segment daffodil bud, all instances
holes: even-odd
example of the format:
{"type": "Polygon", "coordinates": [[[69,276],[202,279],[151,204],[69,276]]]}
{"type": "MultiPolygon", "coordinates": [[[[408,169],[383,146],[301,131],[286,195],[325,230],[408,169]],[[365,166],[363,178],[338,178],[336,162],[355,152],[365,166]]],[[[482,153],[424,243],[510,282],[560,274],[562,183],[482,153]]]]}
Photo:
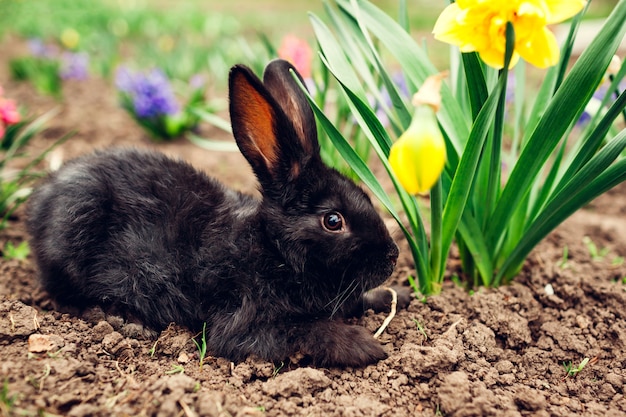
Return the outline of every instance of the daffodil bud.
{"type": "Polygon", "coordinates": [[[446,162],[446,149],[444,140],[437,124],[434,109],[428,105],[418,105],[416,109],[411,123],[409,127],[392,146],[389,156],[389,162],[398,180],[405,190],[411,194],[416,194],[428,191],[436,182],[441,174],[446,162]]]}

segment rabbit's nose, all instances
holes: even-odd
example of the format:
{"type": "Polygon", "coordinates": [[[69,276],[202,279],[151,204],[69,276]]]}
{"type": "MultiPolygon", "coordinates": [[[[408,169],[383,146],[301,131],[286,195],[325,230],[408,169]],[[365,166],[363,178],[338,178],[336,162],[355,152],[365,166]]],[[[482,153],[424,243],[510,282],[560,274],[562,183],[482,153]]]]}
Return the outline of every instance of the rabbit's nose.
{"type": "Polygon", "coordinates": [[[387,254],[388,259],[393,266],[395,266],[399,255],[399,251],[398,247],[395,243],[391,243],[388,248],[388,256],[387,254]]]}

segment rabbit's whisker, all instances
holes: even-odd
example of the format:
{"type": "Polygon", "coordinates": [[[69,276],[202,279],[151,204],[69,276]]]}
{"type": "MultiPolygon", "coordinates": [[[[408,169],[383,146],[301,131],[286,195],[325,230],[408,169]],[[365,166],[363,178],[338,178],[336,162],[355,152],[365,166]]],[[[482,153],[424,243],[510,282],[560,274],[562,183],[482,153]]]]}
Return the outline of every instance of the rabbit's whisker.
{"type": "Polygon", "coordinates": [[[353,280],[347,288],[340,294],[335,298],[337,301],[333,309],[331,315],[331,319],[338,312],[340,308],[344,303],[355,291],[359,287],[359,283],[357,281],[353,280]]]}
{"type": "MultiPolygon", "coordinates": [[[[337,300],[343,296],[344,292],[348,290],[349,289],[349,285],[346,289],[340,292],[325,305],[324,308],[326,308],[330,306],[331,304],[336,303],[337,300]]],[[[345,276],[345,274],[343,274],[339,283],[338,288],[342,288],[345,276]]],[[[334,308],[333,311],[336,311],[334,308]]]]}

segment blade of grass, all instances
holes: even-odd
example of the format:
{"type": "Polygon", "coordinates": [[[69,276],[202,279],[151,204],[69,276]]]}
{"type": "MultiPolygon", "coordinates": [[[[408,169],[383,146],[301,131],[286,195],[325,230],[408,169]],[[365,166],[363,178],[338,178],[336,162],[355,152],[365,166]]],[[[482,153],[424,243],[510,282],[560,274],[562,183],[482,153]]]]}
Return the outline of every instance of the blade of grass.
{"type": "Polygon", "coordinates": [[[202,120],[228,133],[232,133],[232,129],[230,123],[225,119],[213,113],[208,112],[204,110],[195,107],[191,109],[191,112],[202,120]]]}
{"type": "Polygon", "coordinates": [[[189,141],[195,145],[207,150],[213,151],[228,152],[238,152],[239,150],[235,142],[231,141],[217,140],[209,139],[200,137],[192,133],[188,132],[185,136],[189,141]]]}

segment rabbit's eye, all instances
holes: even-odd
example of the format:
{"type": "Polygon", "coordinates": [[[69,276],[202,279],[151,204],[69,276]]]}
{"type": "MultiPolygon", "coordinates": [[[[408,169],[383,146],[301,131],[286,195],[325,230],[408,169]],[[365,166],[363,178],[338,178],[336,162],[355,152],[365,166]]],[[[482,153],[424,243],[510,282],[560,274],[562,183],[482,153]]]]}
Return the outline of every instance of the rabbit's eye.
{"type": "Polygon", "coordinates": [[[328,231],[333,232],[339,232],[344,230],[344,220],[342,215],[337,212],[332,211],[327,213],[323,216],[322,223],[323,227],[328,231]]]}

